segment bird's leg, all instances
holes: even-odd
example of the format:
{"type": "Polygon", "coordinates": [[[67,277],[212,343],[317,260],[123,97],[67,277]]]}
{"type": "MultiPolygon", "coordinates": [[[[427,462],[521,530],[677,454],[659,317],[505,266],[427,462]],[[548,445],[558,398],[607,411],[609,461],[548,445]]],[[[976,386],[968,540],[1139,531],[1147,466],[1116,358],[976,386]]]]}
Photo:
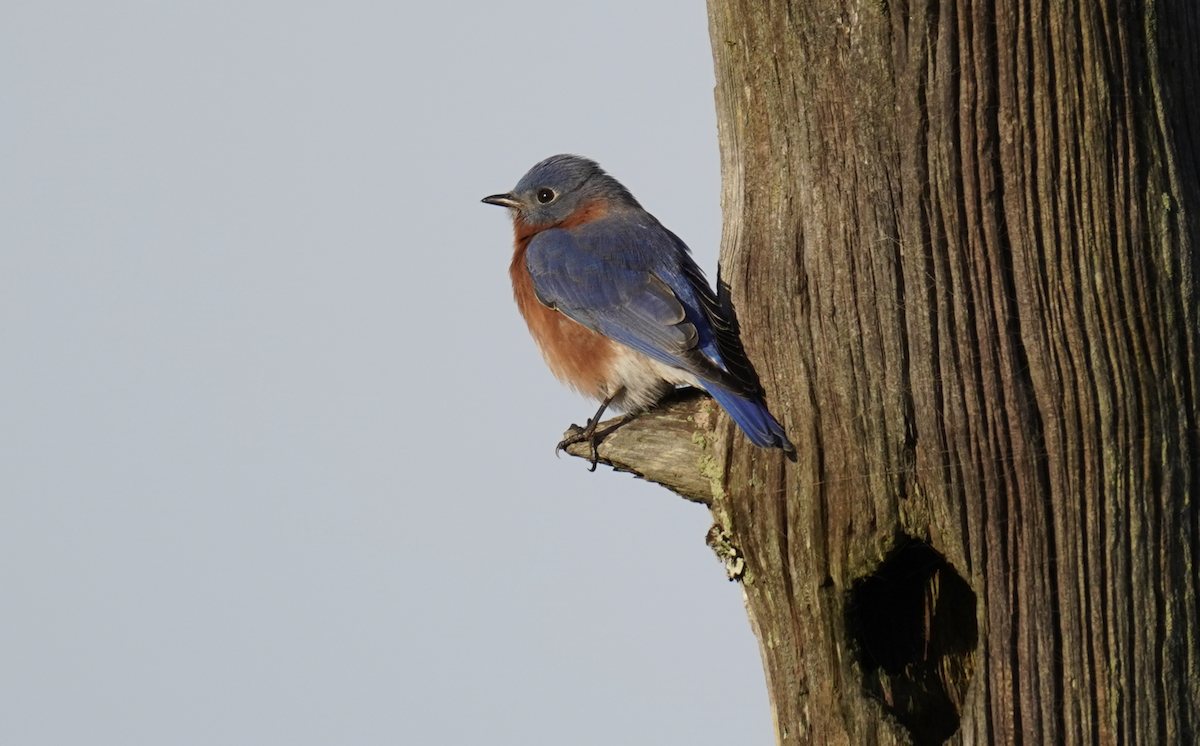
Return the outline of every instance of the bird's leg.
{"type": "Polygon", "coordinates": [[[576,425],[572,425],[570,434],[559,443],[556,448],[556,454],[571,445],[579,442],[588,441],[591,448],[590,471],[594,472],[598,462],[598,444],[596,438],[596,429],[604,412],[614,399],[624,391],[624,387],[620,387],[603,401],[593,418],[589,419],[586,428],[580,428],[576,425]]]}

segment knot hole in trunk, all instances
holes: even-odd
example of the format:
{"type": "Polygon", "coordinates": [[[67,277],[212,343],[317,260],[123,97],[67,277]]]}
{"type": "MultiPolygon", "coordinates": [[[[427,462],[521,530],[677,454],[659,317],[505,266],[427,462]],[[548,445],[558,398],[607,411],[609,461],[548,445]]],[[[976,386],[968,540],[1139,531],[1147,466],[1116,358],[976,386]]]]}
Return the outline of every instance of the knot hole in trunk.
{"type": "Polygon", "coordinates": [[[964,698],[974,669],[974,655],[978,642],[976,594],[940,553],[923,541],[902,534],[897,545],[877,569],[852,583],[846,610],[847,629],[856,646],[865,692],[882,702],[886,711],[910,732],[914,746],[938,746],[958,730],[964,698]]]}

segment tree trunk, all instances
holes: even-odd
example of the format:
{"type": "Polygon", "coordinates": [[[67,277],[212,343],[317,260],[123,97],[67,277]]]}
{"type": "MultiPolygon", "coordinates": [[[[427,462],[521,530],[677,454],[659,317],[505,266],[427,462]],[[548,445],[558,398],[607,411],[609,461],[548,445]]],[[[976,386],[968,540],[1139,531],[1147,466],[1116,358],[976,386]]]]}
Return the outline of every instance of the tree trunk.
{"type": "Polygon", "coordinates": [[[1012,0],[919,2],[709,0],[724,183],[722,273],[770,404],[798,448],[797,462],[754,448],[713,405],[687,398],[615,431],[600,449],[605,459],[711,505],[715,523],[708,540],[744,585],[752,626],[759,637],[780,744],[1200,744],[1200,296],[1200,3],[1192,0],[1042,4],[1012,0]]]}
{"type": "Polygon", "coordinates": [[[800,456],[796,464],[752,446],[722,417],[714,445],[719,479],[712,508],[721,533],[745,564],[742,580],[762,650],[780,743],[1185,744],[1200,741],[1200,453],[1197,265],[1200,225],[1200,5],[1193,0],[1127,3],[903,2],[709,0],[724,181],[722,266],[749,353],[800,456]]]}

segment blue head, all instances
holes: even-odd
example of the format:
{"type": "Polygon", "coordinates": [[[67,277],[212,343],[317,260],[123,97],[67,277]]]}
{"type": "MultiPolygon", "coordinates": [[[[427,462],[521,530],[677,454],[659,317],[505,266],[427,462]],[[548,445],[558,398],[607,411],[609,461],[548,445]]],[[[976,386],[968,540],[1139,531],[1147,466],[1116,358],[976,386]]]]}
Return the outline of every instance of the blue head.
{"type": "Polygon", "coordinates": [[[535,165],[519,182],[511,192],[484,197],[483,202],[507,207],[514,212],[514,218],[532,226],[547,226],[561,223],[598,200],[604,200],[606,209],[621,207],[640,207],[631,194],[618,182],[601,169],[594,161],[576,155],[555,155],[535,165]]]}

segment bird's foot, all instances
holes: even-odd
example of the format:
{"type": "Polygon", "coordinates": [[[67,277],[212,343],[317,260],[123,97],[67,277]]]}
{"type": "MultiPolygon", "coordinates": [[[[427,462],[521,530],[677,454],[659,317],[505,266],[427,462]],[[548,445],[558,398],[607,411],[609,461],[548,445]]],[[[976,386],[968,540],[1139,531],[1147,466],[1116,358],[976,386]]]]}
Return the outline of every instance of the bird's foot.
{"type": "Polygon", "coordinates": [[[588,419],[586,427],[582,428],[576,424],[572,424],[563,440],[558,443],[555,450],[556,456],[570,445],[587,441],[591,450],[589,472],[595,472],[599,458],[596,432],[598,418],[588,419]]]}
{"type": "MultiPolygon", "coordinates": [[[[613,400],[624,393],[624,387],[618,387],[615,391],[608,395],[603,401],[593,417],[588,420],[586,427],[581,428],[573,423],[567,435],[556,447],[556,455],[569,446],[579,442],[588,441],[591,449],[589,472],[595,472],[599,458],[598,449],[598,440],[596,436],[596,429],[604,413],[613,400]]],[[[622,417],[622,422],[627,420],[628,416],[622,417]]]]}

